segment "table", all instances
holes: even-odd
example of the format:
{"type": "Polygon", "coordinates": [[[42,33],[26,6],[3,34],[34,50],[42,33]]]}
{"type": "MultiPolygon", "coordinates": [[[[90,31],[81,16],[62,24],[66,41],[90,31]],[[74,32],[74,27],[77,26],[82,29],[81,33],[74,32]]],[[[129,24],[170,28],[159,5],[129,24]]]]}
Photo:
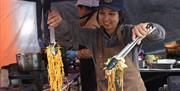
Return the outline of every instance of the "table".
{"type": "MultiPolygon", "coordinates": [[[[79,73],[72,73],[74,74],[70,74],[67,76],[66,77],[64,80],[64,82],[63,86],[62,91],[73,91],[75,90],[71,89],[71,84],[72,86],[75,81],[77,83],[77,87],[78,90],[75,91],[81,91],[79,90],[81,88],[79,87],[78,86],[80,86],[80,83],[78,77],[79,79],[79,73]]],[[[45,89],[42,90],[44,91],[50,91],[48,84],[47,83],[45,89]]]]}
{"type": "MultiPolygon", "coordinates": [[[[74,82],[77,82],[78,87],[80,85],[79,79],[78,79],[79,78],[79,74],[72,74],[66,77],[66,79],[68,81],[67,84],[64,84],[62,89],[63,91],[68,89],[68,91],[70,91],[72,89],[70,87],[74,82]]],[[[79,89],[79,88],[78,89],[79,89]]],[[[79,91],[79,90],[78,90],[79,91]]]]}
{"type": "Polygon", "coordinates": [[[158,91],[158,88],[164,86],[162,85],[167,84],[167,78],[170,76],[180,76],[180,68],[164,69],[155,69],[147,68],[149,69],[144,68],[143,69],[139,69],[140,72],[143,80],[144,80],[146,88],[147,88],[147,91],[158,91]]]}
{"type": "Polygon", "coordinates": [[[171,73],[174,72],[172,73],[176,72],[180,72],[180,68],[176,68],[168,69],[158,69],[146,68],[142,68],[138,70],[141,72],[157,72],[155,73],[162,72],[166,72],[171,73]]]}

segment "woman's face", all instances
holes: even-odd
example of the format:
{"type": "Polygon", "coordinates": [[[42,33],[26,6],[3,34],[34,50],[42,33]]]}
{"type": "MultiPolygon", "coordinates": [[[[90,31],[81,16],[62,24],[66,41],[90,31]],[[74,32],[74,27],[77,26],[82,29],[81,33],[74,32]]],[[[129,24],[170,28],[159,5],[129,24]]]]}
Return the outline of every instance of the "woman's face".
{"type": "Polygon", "coordinates": [[[120,19],[119,14],[117,11],[113,11],[112,9],[106,8],[101,8],[100,10],[99,8],[99,13],[98,18],[100,25],[104,27],[108,34],[109,32],[110,36],[116,29],[117,26],[119,22],[119,17],[120,19]]]}

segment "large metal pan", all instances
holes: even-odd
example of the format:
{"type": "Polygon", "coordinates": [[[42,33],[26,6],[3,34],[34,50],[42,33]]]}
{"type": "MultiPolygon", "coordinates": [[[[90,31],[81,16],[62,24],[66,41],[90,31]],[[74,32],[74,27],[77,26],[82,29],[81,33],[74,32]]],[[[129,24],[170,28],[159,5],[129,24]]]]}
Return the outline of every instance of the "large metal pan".
{"type": "Polygon", "coordinates": [[[41,62],[39,62],[41,59],[40,53],[20,53],[16,55],[16,58],[18,66],[20,71],[29,71],[38,70],[39,68],[39,63],[41,62]]]}

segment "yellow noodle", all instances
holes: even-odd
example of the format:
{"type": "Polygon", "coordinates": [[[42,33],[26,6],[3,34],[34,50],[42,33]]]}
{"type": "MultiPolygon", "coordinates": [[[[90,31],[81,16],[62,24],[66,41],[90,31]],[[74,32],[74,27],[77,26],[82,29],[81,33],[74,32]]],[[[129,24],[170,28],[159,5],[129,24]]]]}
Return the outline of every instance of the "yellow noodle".
{"type": "MultiPolygon", "coordinates": [[[[108,81],[108,91],[116,91],[116,78],[115,80],[116,73],[117,71],[117,75],[120,81],[119,80],[120,84],[119,82],[120,86],[119,88],[121,88],[121,91],[123,91],[124,81],[123,82],[124,76],[124,68],[128,67],[127,66],[125,63],[125,59],[123,58],[121,58],[118,62],[116,66],[110,70],[105,69],[107,70],[105,70],[106,77],[108,81]]],[[[110,60],[109,58],[108,60],[110,60]]]]}
{"type": "Polygon", "coordinates": [[[56,47],[56,48],[53,46],[48,46],[46,50],[47,54],[48,62],[47,70],[48,68],[48,74],[50,89],[50,91],[61,91],[63,82],[64,72],[63,65],[62,61],[60,48],[56,47]],[[55,50],[57,50],[57,52],[54,56],[53,52],[55,50]]]}

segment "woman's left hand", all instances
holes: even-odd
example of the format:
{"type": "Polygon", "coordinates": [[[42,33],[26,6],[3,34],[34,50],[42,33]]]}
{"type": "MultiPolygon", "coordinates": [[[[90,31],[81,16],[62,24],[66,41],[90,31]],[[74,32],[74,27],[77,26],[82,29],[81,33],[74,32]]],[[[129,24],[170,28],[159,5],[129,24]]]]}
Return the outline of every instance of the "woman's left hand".
{"type": "Polygon", "coordinates": [[[146,27],[148,23],[141,23],[139,24],[134,26],[134,28],[132,30],[132,39],[134,40],[138,37],[143,38],[147,36],[149,32],[149,31],[146,27]]]}

